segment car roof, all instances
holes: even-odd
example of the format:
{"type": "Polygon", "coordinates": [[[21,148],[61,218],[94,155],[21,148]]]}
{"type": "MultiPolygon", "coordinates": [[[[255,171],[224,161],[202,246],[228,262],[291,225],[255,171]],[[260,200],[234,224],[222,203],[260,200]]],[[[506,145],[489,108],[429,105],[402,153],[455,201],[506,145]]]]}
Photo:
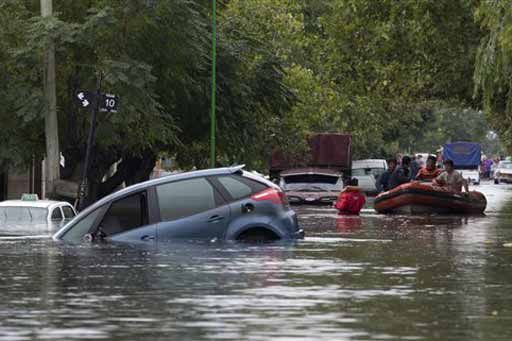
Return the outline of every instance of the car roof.
{"type": "Polygon", "coordinates": [[[245,165],[241,165],[237,166],[200,170],[180,173],[153,179],[132,185],[110,194],[89,206],[76,217],[83,216],[114,199],[128,195],[153,186],[167,183],[177,181],[201,177],[225,175],[231,175],[239,172],[242,173],[245,165]]]}
{"type": "Polygon", "coordinates": [[[341,173],[339,171],[327,168],[318,168],[310,167],[308,168],[303,168],[291,169],[281,172],[281,174],[280,175],[284,177],[289,176],[295,175],[316,174],[322,175],[337,176],[341,176],[341,173]]]}
{"type": "Polygon", "coordinates": [[[25,207],[44,208],[48,208],[55,205],[60,204],[64,204],[68,205],[68,203],[67,202],[48,200],[27,201],[21,200],[8,200],[6,201],[0,202],[0,207],[25,207]]]}

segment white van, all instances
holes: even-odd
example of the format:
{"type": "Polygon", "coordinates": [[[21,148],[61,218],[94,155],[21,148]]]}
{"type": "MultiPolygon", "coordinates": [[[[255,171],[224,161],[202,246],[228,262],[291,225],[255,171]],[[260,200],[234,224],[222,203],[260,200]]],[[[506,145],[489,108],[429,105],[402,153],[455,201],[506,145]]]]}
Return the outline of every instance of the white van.
{"type": "Polygon", "coordinates": [[[367,194],[378,194],[377,183],[378,178],[388,169],[386,160],[382,159],[366,159],[364,160],[357,160],[352,162],[352,177],[357,178],[359,183],[359,187],[367,194]]]}

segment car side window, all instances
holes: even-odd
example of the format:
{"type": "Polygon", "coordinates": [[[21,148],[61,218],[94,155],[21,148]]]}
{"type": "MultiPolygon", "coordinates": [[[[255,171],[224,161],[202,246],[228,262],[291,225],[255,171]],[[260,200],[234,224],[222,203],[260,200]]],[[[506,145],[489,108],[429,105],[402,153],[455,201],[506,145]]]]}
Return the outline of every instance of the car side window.
{"type": "Polygon", "coordinates": [[[63,218],[62,213],[59,207],[55,207],[52,212],[51,217],[52,220],[62,220],[63,218]]]}
{"type": "Polygon", "coordinates": [[[99,226],[102,232],[107,236],[113,235],[119,233],[134,229],[148,224],[147,202],[146,197],[146,192],[141,192],[118,200],[113,202],[103,218],[99,226]]]}
{"type": "Polygon", "coordinates": [[[66,219],[71,218],[75,216],[75,214],[73,210],[70,206],[62,206],[62,210],[66,219]]]}
{"type": "Polygon", "coordinates": [[[162,221],[170,221],[193,215],[199,213],[212,209],[216,207],[216,195],[213,186],[204,178],[196,178],[194,179],[179,181],[156,186],[157,195],[160,211],[160,216],[162,221]]]}
{"type": "Polygon", "coordinates": [[[217,178],[220,183],[226,190],[229,194],[233,200],[237,200],[248,197],[252,195],[260,192],[268,188],[267,186],[256,181],[236,175],[231,176],[222,176],[217,178]]]}
{"type": "Polygon", "coordinates": [[[99,215],[103,210],[103,206],[93,211],[83,218],[69,229],[68,229],[62,237],[63,240],[68,241],[79,241],[83,236],[89,232],[99,215]]]}

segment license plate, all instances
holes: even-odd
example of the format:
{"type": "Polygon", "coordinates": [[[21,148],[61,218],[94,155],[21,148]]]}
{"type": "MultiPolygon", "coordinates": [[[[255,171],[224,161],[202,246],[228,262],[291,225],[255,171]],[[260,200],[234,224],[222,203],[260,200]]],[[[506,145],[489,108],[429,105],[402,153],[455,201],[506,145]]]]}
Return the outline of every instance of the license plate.
{"type": "Polygon", "coordinates": [[[311,202],[316,200],[316,198],[305,198],[305,201],[311,202]]]}

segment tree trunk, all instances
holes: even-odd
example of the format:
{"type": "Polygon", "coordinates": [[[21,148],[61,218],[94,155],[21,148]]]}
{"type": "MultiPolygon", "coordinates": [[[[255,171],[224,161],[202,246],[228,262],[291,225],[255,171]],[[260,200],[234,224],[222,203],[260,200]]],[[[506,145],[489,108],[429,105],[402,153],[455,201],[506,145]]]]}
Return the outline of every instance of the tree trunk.
{"type": "MultiPolygon", "coordinates": [[[[47,104],[47,108],[45,118],[46,155],[46,191],[51,196],[54,192],[55,181],[60,178],[60,159],[59,146],[58,123],[57,113],[56,92],[55,65],[55,47],[52,41],[49,45],[45,54],[44,81],[44,87],[47,104]]],[[[41,15],[44,17],[52,16],[52,0],[41,0],[41,15]]]]}

